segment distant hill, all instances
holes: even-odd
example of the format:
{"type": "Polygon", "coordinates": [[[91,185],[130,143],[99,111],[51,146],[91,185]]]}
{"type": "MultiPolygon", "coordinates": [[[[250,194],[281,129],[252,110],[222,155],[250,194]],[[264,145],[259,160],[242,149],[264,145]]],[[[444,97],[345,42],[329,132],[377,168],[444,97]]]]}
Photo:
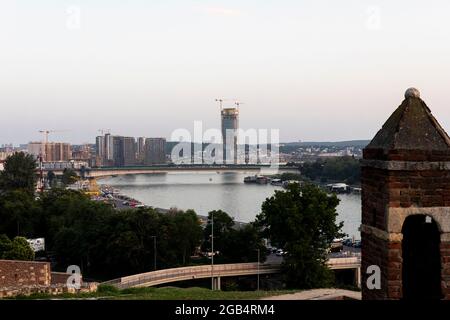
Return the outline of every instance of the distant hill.
{"type": "Polygon", "coordinates": [[[282,143],[283,145],[288,146],[292,146],[305,147],[309,146],[324,147],[334,147],[332,146],[339,147],[363,147],[367,146],[370,142],[370,140],[349,140],[351,141],[347,141],[325,142],[313,142],[315,141],[307,142],[308,141],[302,142],[294,142],[282,143]]]}
{"type": "MultiPolygon", "coordinates": [[[[369,144],[370,140],[352,140],[348,141],[326,142],[286,142],[279,143],[288,149],[302,147],[358,147],[363,148],[369,144]]],[[[174,146],[178,144],[178,142],[168,141],[166,144],[166,154],[170,154],[174,146]]],[[[190,146],[194,149],[194,143],[190,146]]],[[[204,146],[205,147],[209,144],[205,143],[204,146]]]]}

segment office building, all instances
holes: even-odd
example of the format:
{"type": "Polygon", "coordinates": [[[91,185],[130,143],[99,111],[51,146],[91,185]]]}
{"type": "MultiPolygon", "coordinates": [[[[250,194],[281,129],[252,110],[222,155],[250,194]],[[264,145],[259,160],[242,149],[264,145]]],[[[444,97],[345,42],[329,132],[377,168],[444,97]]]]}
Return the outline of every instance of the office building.
{"type": "Polygon", "coordinates": [[[145,141],[145,152],[144,163],[147,165],[166,164],[166,152],[165,154],[166,138],[146,138],[145,141]]]}

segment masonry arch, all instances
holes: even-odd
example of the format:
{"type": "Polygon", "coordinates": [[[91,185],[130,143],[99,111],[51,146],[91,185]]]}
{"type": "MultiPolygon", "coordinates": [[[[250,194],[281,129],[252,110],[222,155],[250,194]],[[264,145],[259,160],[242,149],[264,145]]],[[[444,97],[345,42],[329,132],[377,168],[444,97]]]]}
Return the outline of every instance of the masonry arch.
{"type": "Polygon", "coordinates": [[[402,290],[404,299],[442,299],[441,280],[440,234],[437,222],[431,216],[420,214],[415,214],[407,217],[404,222],[402,229],[403,238],[402,243],[402,290]]]}

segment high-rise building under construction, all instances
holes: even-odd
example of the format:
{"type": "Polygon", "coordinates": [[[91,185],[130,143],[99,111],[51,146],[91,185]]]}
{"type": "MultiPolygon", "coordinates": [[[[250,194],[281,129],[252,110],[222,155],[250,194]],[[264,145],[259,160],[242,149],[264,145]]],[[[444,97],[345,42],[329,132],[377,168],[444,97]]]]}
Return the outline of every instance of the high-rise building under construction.
{"type": "Polygon", "coordinates": [[[228,164],[232,163],[237,164],[238,155],[237,152],[237,131],[239,127],[239,108],[221,108],[221,124],[223,143],[223,163],[228,164]]]}

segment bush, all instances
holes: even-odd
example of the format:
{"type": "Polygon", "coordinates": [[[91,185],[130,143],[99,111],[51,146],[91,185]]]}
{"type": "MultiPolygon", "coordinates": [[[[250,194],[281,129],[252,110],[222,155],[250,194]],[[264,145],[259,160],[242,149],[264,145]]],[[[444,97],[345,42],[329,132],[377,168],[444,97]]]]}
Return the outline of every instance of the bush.
{"type": "Polygon", "coordinates": [[[112,285],[109,285],[103,284],[98,286],[97,292],[101,294],[114,295],[116,295],[120,293],[120,290],[116,287],[112,285]]]}

